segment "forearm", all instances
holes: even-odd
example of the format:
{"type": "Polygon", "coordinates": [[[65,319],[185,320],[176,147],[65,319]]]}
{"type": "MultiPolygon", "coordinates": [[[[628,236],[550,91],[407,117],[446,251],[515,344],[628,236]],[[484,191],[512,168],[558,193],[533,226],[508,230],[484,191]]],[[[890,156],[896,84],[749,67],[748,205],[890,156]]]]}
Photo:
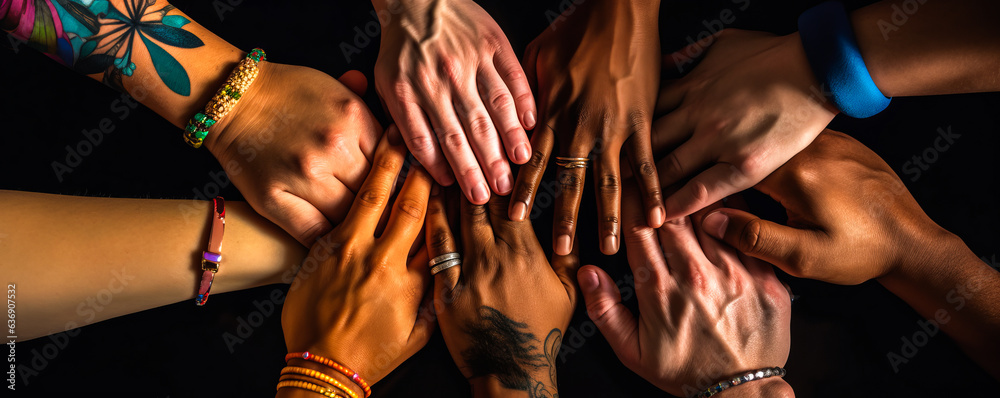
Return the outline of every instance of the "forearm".
{"type": "MultiPolygon", "coordinates": [[[[539,383],[535,389],[533,385],[526,390],[515,389],[505,386],[503,382],[494,375],[473,378],[469,381],[471,388],[473,397],[478,398],[530,397],[539,396],[558,396],[558,391],[556,386],[547,386],[539,383]],[[545,394],[538,394],[542,392],[548,392],[545,394]]],[[[540,375],[534,378],[536,380],[544,380],[543,377],[549,377],[546,375],[540,375]]]]}
{"type": "Polygon", "coordinates": [[[0,21],[11,34],[73,69],[127,93],[178,127],[183,126],[191,116],[205,105],[243,55],[241,51],[196,23],[164,0],[154,0],[149,5],[133,0],[112,0],[108,2],[94,2],[88,7],[78,1],[48,2],[53,6],[36,8],[33,2],[1,0],[0,21]],[[36,18],[21,18],[34,14],[36,18]]]}
{"type": "MultiPolygon", "coordinates": [[[[76,197],[0,190],[0,269],[10,283],[16,283],[19,300],[19,338],[29,339],[65,330],[68,326],[80,326],[143,310],[194,298],[200,275],[200,256],[208,241],[211,202],[187,200],[155,200],[76,197]]],[[[306,249],[256,213],[245,203],[226,202],[226,229],[222,241],[223,261],[212,288],[213,295],[274,283],[290,283],[293,267],[305,257],[306,249]]]]}
{"type": "Polygon", "coordinates": [[[969,0],[945,2],[904,2],[896,0],[879,2],[855,11],[850,17],[862,56],[875,83],[886,96],[913,96],[1000,91],[1000,30],[996,29],[995,15],[1000,11],[1000,2],[969,0]]]}
{"type": "Polygon", "coordinates": [[[935,325],[954,339],[965,353],[996,378],[1000,379],[1000,341],[996,338],[1000,333],[1000,274],[978,258],[956,236],[950,234],[937,240],[944,243],[938,255],[926,256],[920,263],[904,264],[896,271],[878,279],[886,288],[905,301],[924,317],[928,319],[929,325],[935,325]]]}

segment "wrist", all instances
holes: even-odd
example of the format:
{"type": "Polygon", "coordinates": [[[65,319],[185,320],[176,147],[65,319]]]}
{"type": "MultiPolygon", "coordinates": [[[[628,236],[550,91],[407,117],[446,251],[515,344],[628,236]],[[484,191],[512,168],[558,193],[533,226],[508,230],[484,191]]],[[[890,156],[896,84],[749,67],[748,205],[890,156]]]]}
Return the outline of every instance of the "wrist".
{"type": "MultiPolygon", "coordinates": [[[[557,396],[557,388],[554,386],[526,386],[527,390],[521,390],[505,386],[503,382],[493,375],[486,375],[472,378],[468,380],[472,390],[472,396],[477,398],[490,397],[519,397],[531,396],[530,391],[541,390],[549,391],[549,396],[557,396]]],[[[548,374],[536,377],[531,378],[537,380],[542,380],[549,377],[548,374]]],[[[528,385],[535,382],[528,380],[528,385]]]]}
{"type": "Polygon", "coordinates": [[[841,111],[828,99],[827,92],[828,88],[817,78],[809,62],[799,32],[794,33],[781,37],[781,42],[778,46],[778,51],[782,54],[780,58],[787,61],[786,65],[790,69],[784,74],[792,85],[805,97],[819,105],[828,112],[831,120],[841,111]]]}
{"type": "Polygon", "coordinates": [[[790,385],[782,378],[773,377],[766,379],[745,383],[730,388],[719,393],[716,397],[723,398],[760,397],[794,397],[794,392],[790,385]]]}
{"type": "MultiPolygon", "coordinates": [[[[979,261],[975,255],[964,243],[959,237],[931,222],[929,226],[911,228],[919,232],[905,234],[904,244],[899,245],[900,259],[894,263],[891,270],[876,279],[885,286],[904,286],[926,278],[939,270],[943,264],[957,264],[969,261],[979,261]]],[[[909,228],[899,228],[904,231],[909,228]]]]}

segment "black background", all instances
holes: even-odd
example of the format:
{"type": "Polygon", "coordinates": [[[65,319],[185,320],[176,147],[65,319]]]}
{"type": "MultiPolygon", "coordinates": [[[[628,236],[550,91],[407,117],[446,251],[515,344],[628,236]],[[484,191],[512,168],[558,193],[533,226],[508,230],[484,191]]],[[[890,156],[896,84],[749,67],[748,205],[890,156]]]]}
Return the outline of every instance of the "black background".
{"type": "MultiPolygon", "coordinates": [[[[123,118],[115,102],[121,94],[80,76],[26,47],[11,46],[5,35],[0,42],[0,174],[0,189],[97,196],[161,198],[194,198],[213,183],[210,174],[222,170],[208,151],[190,149],[181,140],[180,131],[141,105],[123,118]],[[113,119],[116,129],[60,182],[52,168],[52,161],[65,162],[66,145],[75,145],[105,117],[113,119]]],[[[122,391],[147,396],[272,396],[285,351],[280,323],[280,305],[267,307],[271,294],[283,297],[284,285],[213,296],[210,306],[198,308],[185,302],[86,326],[75,336],[60,335],[18,344],[18,363],[38,372],[18,381],[19,392],[38,396],[41,392],[122,391]],[[240,336],[242,322],[261,322],[238,343],[228,346],[224,336],[240,336]]],[[[787,379],[800,396],[921,396],[994,395],[1000,386],[974,365],[943,332],[936,335],[907,363],[894,370],[886,354],[900,353],[903,338],[912,338],[921,317],[875,282],[843,287],[781,275],[799,297],[793,306],[792,346],[787,379]]],[[[998,94],[975,94],[917,98],[897,98],[881,115],[861,121],[838,116],[831,127],[849,133],[876,151],[900,174],[925,211],[942,226],[962,237],[973,251],[997,265],[1000,213],[997,203],[998,94]],[[915,182],[901,170],[906,162],[932,145],[940,127],[961,135],[915,182]]],[[[220,14],[215,7],[230,2],[177,0],[173,3],[198,22],[240,48],[263,47],[273,62],[307,65],[337,76],[349,69],[359,69],[370,78],[379,47],[376,38],[349,62],[340,51],[341,42],[351,44],[358,28],[373,20],[370,4],[364,1],[345,2],[236,0],[220,14]]],[[[622,366],[599,333],[595,334],[580,303],[565,338],[566,361],[558,363],[560,393],[567,397],[617,397],[666,396],[622,366]]],[[[784,2],[752,0],[745,11],[734,0],[664,2],[661,11],[661,35],[664,52],[679,49],[725,9],[732,9],[737,20],[728,27],[769,31],[780,35],[794,32],[797,14],[819,2],[784,2]]],[[[468,388],[436,333],[429,345],[374,387],[376,396],[468,396],[468,388]]],[[[518,54],[547,25],[546,10],[558,11],[559,1],[479,1],[505,30],[518,54]]],[[[585,218],[579,236],[583,262],[601,265],[617,280],[623,280],[628,270],[623,254],[606,258],[597,251],[593,221],[585,218]]],[[[550,248],[551,208],[534,221],[543,247],[550,248]]],[[[749,197],[755,211],[781,220],[781,209],[758,196],[749,197]]],[[[594,214],[593,193],[588,186],[581,214],[594,214]]],[[[371,89],[365,98],[379,117],[383,116],[371,89]]],[[[241,198],[237,190],[230,185],[220,192],[227,198],[241,198]]],[[[860,7],[867,2],[848,2],[848,8],[860,7]]]]}

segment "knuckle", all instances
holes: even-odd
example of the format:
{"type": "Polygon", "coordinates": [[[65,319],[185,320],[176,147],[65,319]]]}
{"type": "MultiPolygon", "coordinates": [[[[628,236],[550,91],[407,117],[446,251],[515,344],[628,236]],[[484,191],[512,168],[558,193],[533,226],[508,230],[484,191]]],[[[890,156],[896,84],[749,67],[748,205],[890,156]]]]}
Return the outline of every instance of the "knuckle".
{"type": "Polygon", "coordinates": [[[617,175],[611,174],[605,174],[600,177],[598,182],[598,186],[601,191],[607,194],[617,194],[620,190],[620,181],[617,175]]]}
{"type": "Polygon", "coordinates": [[[428,243],[432,249],[438,253],[442,253],[449,249],[452,244],[453,240],[449,231],[445,230],[446,226],[437,230],[428,237],[428,243]]]}
{"type": "Polygon", "coordinates": [[[487,99],[488,103],[492,109],[499,111],[503,111],[511,108],[513,104],[511,97],[505,90],[496,89],[487,95],[487,99]]]}
{"type": "Polygon", "coordinates": [[[754,219],[745,225],[739,236],[739,249],[746,253],[755,254],[760,253],[760,250],[766,237],[762,236],[764,233],[764,223],[759,219],[754,219]]]}
{"type": "Polygon", "coordinates": [[[574,172],[562,172],[559,177],[559,183],[561,187],[564,192],[576,192],[582,189],[583,183],[582,178],[574,172]]]}
{"type": "Polygon", "coordinates": [[[455,152],[460,150],[465,147],[465,136],[461,130],[450,129],[444,132],[442,136],[442,145],[449,150],[455,152]]]}
{"type": "Polygon", "coordinates": [[[463,71],[462,62],[460,62],[453,57],[448,55],[443,55],[439,56],[440,62],[439,66],[441,74],[453,83],[460,83],[463,79],[463,71]]]}
{"type": "Polygon", "coordinates": [[[664,160],[664,166],[662,172],[662,174],[676,178],[684,174],[684,170],[679,158],[678,157],[676,152],[670,152],[664,160]]]}
{"type": "Polygon", "coordinates": [[[645,179],[655,179],[657,173],[655,165],[651,160],[645,160],[640,162],[637,168],[641,177],[645,179]]]}
{"type": "Polygon", "coordinates": [[[366,187],[358,194],[355,201],[358,205],[371,208],[377,208],[383,206],[388,199],[388,191],[379,187],[366,187]]]}
{"type": "Polygon", "coordinates": [[[704,182],[698,181],[691,182],[690,192],[692,203],[699,204],[707,202],[709,199],[709,192],[708,188],[704,182]]]}
{"type": "MultiPolygon", "coordinates": [[[[541,151],[537,149],[533,149],[532,154],[529,160],[526,165],[531,168],[536,169],[541,169],[545,166],[546,160],[547,155],[541,151]]],[[[534,144],[532,147],[534,148],[534,144]]]]}
{"type": "Polygon", "coordinates": [[[575,215],[571,214],[563,214],[559,215],[555,221],[558,231],[567,234],[571,232],[575,229],[576,223],[576,219],[575,215]]]}
{"type": "Polygon", "coordinates": [[[415,154],[428,154],[433,152],[435,144],[433,139],[427,135],[419,134],[418,135],[414,135],[408,138],[407,143],[408,148],[415,154]]]}
{"type": "Polygon", "coordinates": [[[491,119],[485,115],[480,115],[473,116],[469,122],[471,135],[477,140],[485,140],[490,138],[495,135],[493,132],[493,124],[491,119]]]}
{"type": "Polygon", "coordinates": [[[398,216],[411,221],[418,221],[423,217],[425,208],[423,202],[409,198],[398,198],[395,205],[398,216]]]}

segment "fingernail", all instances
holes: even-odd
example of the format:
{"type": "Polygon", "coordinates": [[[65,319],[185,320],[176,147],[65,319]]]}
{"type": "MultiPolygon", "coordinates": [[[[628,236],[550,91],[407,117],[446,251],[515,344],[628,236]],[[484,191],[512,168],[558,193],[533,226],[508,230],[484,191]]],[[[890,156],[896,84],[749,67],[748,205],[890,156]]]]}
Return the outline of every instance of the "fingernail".
{"type": "Polygon", "coordinates": [[[526,129],[532,129],[536,123],[536,119],[533,111],[529,111],[524,114],[523,120],[526,129]]]}
{"type": "Polygon", "coordinates": [[[725,214],[721,212],[714,212],[705,217],[702,227],[705,232],[714,237],[721,240],[723,239],[729,221],[729,217],[725,214]]]}
{"type": "Polygon", "coordinates": [[[600,283],[596,272],[592,271],[583,271],[578,277],[578,283],[580,287],[583,292],[591,292],[597,289],[600,283]]]}
{"type": "Polygon", "coordinates": [[[483,204],[489,200],[489,189],[485,183],[479,183],[473,188],[472,192],[473,200],[478,204],[483,204]]]}
{"type": "Polygon", "coordinates": [[[558,255],[569,255],[572,249],[571,246],[572,243],[570,235],[560,235],[556,240],[554,250],[558,255]]]}
{"type": "Polygon", "coordinates": [[[525,219],[527,211],[527,207],[526,203],[522,202],[515,202],[512,207],[510,216],[511,216],[512,221],[522,221],[525,219]]]}
{"type": "Polygon", "coordinates": [[[649,220],[649,226],[652,228],[658,228],[664,223],[665,213],[663,209],[659,207],[655,207],[650,213],[649,220]]]}
{"type": "Polygon", "coordinates": [[[509,194],[512,189],[513,180],[511,174],[507,174],[500,178],[497,182],[497,189],[501,195],[505,195],[509,194]]]}
{"type": "Polygon", "coordinates": [[[530,151],[530,147],[528,143],[523,143],[515,149],[515,157],[514,161],[519,164],[525,163],[529,160],[531,155],[530,151]]]}
{"type": "Polygon", "coordinates": [[[618,239],[616,235],[609,235],[604,238],[603,245],[603,251],[607,254],[612,254],[618,252],[618,239]]]}

